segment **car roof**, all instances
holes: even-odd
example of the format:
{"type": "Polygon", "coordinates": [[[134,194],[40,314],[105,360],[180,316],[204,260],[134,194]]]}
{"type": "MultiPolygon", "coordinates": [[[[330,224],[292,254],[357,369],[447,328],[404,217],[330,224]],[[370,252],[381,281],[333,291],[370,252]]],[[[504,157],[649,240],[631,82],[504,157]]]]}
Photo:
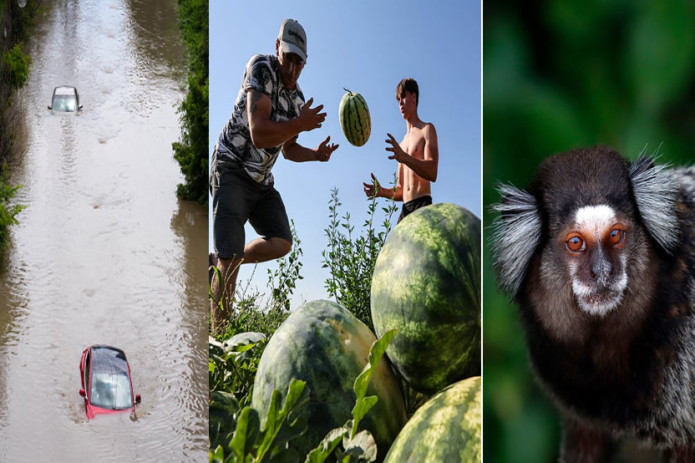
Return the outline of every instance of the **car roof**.
{"type": "Polygon", "coordinates": [[[54,89],[54,94],[57,95],[75,95],[76,93],[76,89],[75,87],[67,86],[59,86],[54,89]]]}

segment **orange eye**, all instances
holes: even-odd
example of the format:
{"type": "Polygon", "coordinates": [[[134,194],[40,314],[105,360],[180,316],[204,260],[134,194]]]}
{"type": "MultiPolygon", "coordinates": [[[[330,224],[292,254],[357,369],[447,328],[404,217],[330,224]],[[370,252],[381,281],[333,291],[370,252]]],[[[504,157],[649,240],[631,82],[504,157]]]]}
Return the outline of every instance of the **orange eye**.
{"type": "Polygon", "coordinates": [[[620,245],[623,241],[625,237],[626,233],[623,229],[616,227],[611,230],[609,236],[609,242],[615,246],[620,245]]]}
{"type": "Polygon", "coordinates": [[[569,250],[573,252],[580,252],[584,250],[586,246],[584,241],[581,237],[577,235],[573,235],[566,241],[566,245],[569,250]]]}

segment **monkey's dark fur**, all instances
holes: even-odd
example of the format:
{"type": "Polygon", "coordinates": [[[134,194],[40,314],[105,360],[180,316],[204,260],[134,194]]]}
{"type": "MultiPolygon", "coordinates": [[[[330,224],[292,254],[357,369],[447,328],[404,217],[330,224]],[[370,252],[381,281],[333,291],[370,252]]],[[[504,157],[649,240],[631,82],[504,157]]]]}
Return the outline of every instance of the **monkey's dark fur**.
{"type": "Polygon", "coordinates": [[[578,149],[545,159],[527,190],[501,185],[502,200],[495,208],[501,215],[494,223],[493,253],[500,286],[518,302],[531,362],[540,383],[559,408],[563,418],[562,461],[607,461],[616,439],[629,435],[660,449],[673,461],[695,461],[695,167],[672,169],[657,165],[647,156],[630,163],[609,147],[598,146],[587,149],[578,149]],[[585,241],[568,241],[581,208],[590,212],[589,224],[600,223],[606,210],[611,221],[617,246],[603,240],[583,256],[569,248],[585,241]]]}

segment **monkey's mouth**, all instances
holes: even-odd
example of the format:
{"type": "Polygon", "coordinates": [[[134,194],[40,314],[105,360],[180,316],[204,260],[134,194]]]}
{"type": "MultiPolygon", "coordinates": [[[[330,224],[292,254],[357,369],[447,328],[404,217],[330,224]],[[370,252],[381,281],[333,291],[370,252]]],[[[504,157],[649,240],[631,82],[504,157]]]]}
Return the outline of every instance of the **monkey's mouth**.
{"type": "Polygon", "coordinates": [[[574,293],[576,297],[578,304],[582,310],[590,314],[595,315],[602,316],[614,309],[621,303],[624,291],[621,289],[608,287],[606,288],[590,291],[581,290],[577,291],[578,288],[574,288],[574,293]]]}

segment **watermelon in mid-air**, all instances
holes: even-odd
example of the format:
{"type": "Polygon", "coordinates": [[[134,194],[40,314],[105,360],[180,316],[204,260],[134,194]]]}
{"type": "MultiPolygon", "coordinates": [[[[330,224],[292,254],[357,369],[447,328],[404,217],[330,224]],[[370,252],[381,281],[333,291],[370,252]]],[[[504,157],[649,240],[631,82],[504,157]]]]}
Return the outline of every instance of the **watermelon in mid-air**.
{"type": "Polygon", "coordinates": [[[430,399],[417,411],[407,423],[389,450],[385,463],[415,462],[424,463],[457,462],[464,463],[479,463],[481,459],[481,377],[472,377],[453,384],[430,399]]]}
{"type": "MultiPolygon", "coordinates": [[[[357,399],[353,389],[354,381],[367,363],[370,349],[376,338],[369,328],[343,307],[333,301],[314,301],[305,304],[291,314],[272,336],[265,349],[259,364],[254,385],[252,405],[263,418],[267,415],[273,390],[276,389],[285,395],[292,378],[303,380],[310,391],[309,403],[300,410],[308,422],[308,430],[303,435],[289,443],[300,455],[304,455],[317,446],[330,430],[344,425],[351,417],[357,399]]],[[[360,423],[360,429],[368,429],[374,437],[381,460],[406,420],[405,407],[398,383],[385,355],[379,362],[370,380],[367,396],[376,395],[379,400],[360,423]]]]}
{"type": "Polygon", "coordinates": [[[365,100],[361,94],[352,92],[346,89],[347,93],[342,97],[339,108],[339,117],[342,130],[347,140],[353,145],[358,147],[362,146],[368,141],[371,131],[371,123],[369,110],[365,100]]]}
{"type": "Polygon", "coordinates": [[[387,350],[387,355],[399,373],[413,389],[426,394],[432,394],[463,378],[480,375],[481,262],[480,258],[481,220],[464,208],[454,204],[438,203],[415,211],[398,224],[387,239],[378,256],[373,273],[371,292],[371,311],[375,330],[378,336],[392,329],[398,330],[387,350]]]}

